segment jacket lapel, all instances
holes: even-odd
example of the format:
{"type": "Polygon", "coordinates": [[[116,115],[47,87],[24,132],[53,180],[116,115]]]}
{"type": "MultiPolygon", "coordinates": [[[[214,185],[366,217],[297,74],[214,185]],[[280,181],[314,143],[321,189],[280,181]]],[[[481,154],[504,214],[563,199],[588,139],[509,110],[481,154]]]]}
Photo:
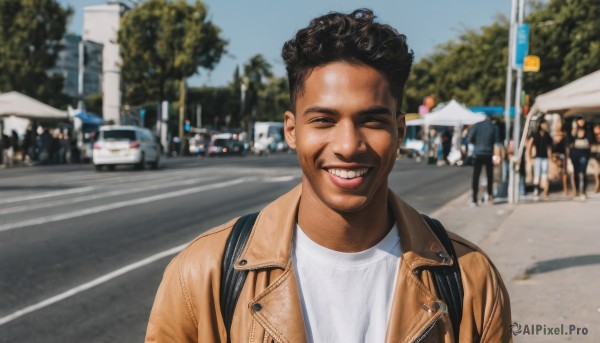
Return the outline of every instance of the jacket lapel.
{"type": "Polygon", "coordinates": [[[422,268],[427,267],[452,265],[452,260],[437,237],[429,227],[419,213],[395,195],[390,190],[388,198],[388,202],[393,210],[399,232],[402,249],[402,255],[391,308],[386,337],[386,342],[414,342],[425,336],[430,328],[435,325],[445,311],[445,307],[436,296],[433,290],[425,284],[420,276],[422,268]]]}
{"type": "Polygon", "coordinates": [[[290,261],[284,273],[271,285],[254,299],[253,303],[250,307],[252,315],[268,333],[272,337],[278,342],[294,342],[303,343],[307,342],[298,289],[292,265],[290,261]]]}

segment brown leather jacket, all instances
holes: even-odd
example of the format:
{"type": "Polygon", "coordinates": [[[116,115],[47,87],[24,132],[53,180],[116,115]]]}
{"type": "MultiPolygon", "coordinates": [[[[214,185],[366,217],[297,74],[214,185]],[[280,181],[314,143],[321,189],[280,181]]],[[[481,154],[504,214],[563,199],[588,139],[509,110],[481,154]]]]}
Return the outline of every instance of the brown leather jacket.
{"type": "MultiPolygon", "coordinates": [[[[258,217],[250,238],[234,268],[249,271],[235,311],[231,329],[231,342],[306,342],[306,337],[299,295],[290,257],[292,238],[301,191],[300,185],[263,209],[258,217]],[[238,263],[246,260],[243,266],[238,263]]],[[[146,342],[226,342],[226,333],[221,314],[219,296],[221,262],[226,240],[236,219],[202,234],[172,260],[166,270],[154,303],[147,329],[146,342]]],[[[418,267],[451,264],[452,260],[443,261],[437,254],[444,250],[439,240],[416,211],[389,190],[388,201],[394,211],[402,248],[402,255],[385,342],[454,342],[449,316],[444,311],[445,306],[437,296],[429,271],[415,272],[418,267]]],[[[498,272],[485,255],[475,245],[450,232],[460,264],[464,291],[464,304],[459,342],[511,342],[509,327],[511,318],[508,294],[498,272]]]]}

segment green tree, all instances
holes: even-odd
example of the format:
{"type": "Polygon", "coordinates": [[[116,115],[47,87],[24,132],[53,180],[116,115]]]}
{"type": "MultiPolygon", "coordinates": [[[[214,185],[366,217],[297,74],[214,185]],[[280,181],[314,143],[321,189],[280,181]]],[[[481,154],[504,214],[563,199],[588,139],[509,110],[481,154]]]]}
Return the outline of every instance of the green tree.
{"type": "Polygon", "coordinates": [[[164,100],[169,82],[178,83],[180,112],[179,125],[179,136],[183,137],[183,118],[185,111],[185,79],[197,73],[199,67],[211,69],[217,64],[225,50],[227,42],[220,37],[220,28],[207,18],[208,13],[204,4],[199,0],[192,5],[183,0],[168,1],[164,0],[149,0],[127,12],[122,18],[118,37],[122,59],[122,75],[126,85],[126,95],[144,90],[148,96],[164,100]]]}
{"type": "Polygon", "coordinates": [[[256,119],[258,120],[271,121],[283,121],[285,111],[290,110],[289,88],[287,78],[283,77],[271,77],[265,85],[263,89],[260,93],[260,97],[262,100],[259,107],[259,113],[256,119]]]}
{"type": "MultiPolygon", "coordinates": [[[[435,51],[415,64],[406,87],[406,110],[416,112],[425,95],[434,95],[438,101],[446,101],[453,98],[468,105],[503,105],[506,79],[506,66],[508,59],[508,20],[500,15],[493,23],[478,30],[466,30],[456,39],[436,47],[435,51]]],[[[597,21],[600,16],[600,2],[596,0],[550,0],[531,2],[525,22],[530,23],[530,54],[539,56],[541,60],[541,70],[536,73],[524,73],[524,89],[533,96],[546,92],[600,69],[600,26],[597,21]]]]}
{"type": "Polygon", "coordinates": [[[59,76],[48,76],[46,72],[54,66],[59,52],[62,48],[61,41],[64,35],[67,21],[73,12],[72,8],[64,8],[55,0],[26,0],[16,1],[2,0],[0,4],[0,91],[4,92],[14,90],[28,95],[55,106],[62,107],[66,105],[66,96],[62,95],[63,79],[59,76]]]}
{"type": "Polygon", "coordinates": [[[414,65],[406,87],[406,95],[407,111],[416,112],[424,97],[428,95],[433,95],[437,101],[447,101],[453,98],[460,102],[471,106],[478,105],[501,105],[504,101],[504,89],[506,69],[506,61],[508,54],[508,19],[499,16],[494,24],[484,27],[479,31],[472,29],[465,30],[458,38],[436,47],[434,53],[422,59],[414,65]]]}
{"type": "Polygon", "coordinates": [[[525,73],[524,81],[525,89],[530,91],[534,96],[554,89],[588,74],[600,69],[600,26],[597,21],[600,16],[600,2],[596,0],[552,0],[548,2],[534,2],[532,5],[533,11],[527,16],[526,21],[530,23],[530,54],[539,56],[541,61],[540,73],[525,73]]]}
{"type": "Polygon", "coordinates": [[[245,116],[256,116],[259,109],[259,97],[261,92],[264,88],[263,80],[265,80],[272,77],[272,66],[262,55],[258,54],[250,58],[250,59],[244,66],[244,74],[247,84],[247,89],[244,104],[243,112],[245,116]]]}

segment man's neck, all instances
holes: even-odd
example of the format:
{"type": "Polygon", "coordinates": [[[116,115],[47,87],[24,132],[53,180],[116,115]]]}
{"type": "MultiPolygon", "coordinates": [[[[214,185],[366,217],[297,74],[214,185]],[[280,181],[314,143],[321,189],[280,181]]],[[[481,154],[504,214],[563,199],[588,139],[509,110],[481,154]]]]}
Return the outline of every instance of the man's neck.
{"type": "Polygon", "coordinates": [[[323,247],[342,252],[356,252],[365,250],[375,245],[385,237],[394,224],[394,217],[387,204],[387,188],[380,196],[376,196],[372,202],[358,211],[349,213],[340,213],[328,207],[314,194],[303,194],[300,200],[298,215],[298,224],[306,235],[312,240],[323,247]]]}

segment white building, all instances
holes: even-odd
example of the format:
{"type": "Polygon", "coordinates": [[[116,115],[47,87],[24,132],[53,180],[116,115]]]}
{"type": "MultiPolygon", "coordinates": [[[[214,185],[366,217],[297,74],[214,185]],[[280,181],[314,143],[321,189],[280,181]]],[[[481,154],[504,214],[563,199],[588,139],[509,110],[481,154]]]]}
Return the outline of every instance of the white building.
{"type": "Polygon", "coordinates": [[[84,8],[83,32],[82,35],[83,40],[88,40],[103,44],[103,76],[102,80],[103,102],[103,118],[107,121],[112,121],[116,124],[120,124],[121,102],[121,81],[119,45],[117,41],[121,15],[129,8],[120,2],[110,1],[107,4],[90,6],[84,8]]]}

